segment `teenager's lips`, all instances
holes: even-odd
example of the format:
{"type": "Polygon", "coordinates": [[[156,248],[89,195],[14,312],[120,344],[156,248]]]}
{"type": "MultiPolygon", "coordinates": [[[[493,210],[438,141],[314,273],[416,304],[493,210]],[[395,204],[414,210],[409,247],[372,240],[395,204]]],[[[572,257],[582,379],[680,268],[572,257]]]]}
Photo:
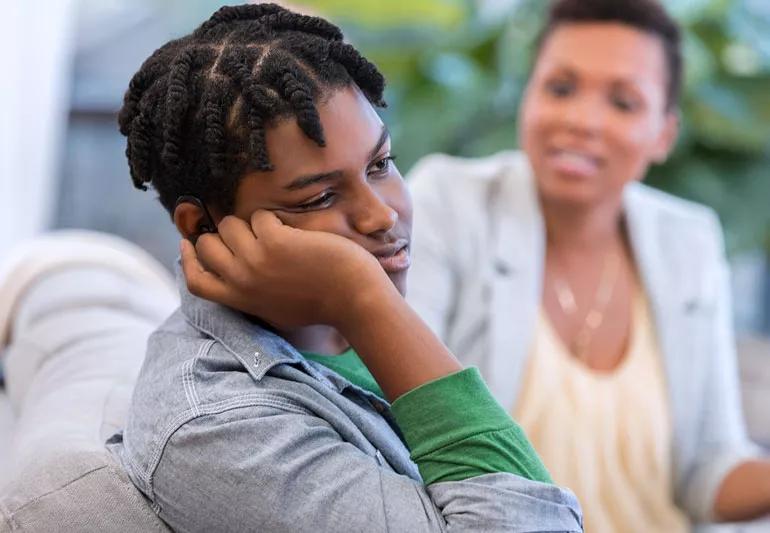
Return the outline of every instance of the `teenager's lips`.
{"type": "Polygon", "coordinates": [[[404,271],[410,267],[411,261],[409,251],[409,242],[405,239],[400,239],[394,243],[386,245],[371,252],[377,259],[386,273],[396,273],[404,271]]]}

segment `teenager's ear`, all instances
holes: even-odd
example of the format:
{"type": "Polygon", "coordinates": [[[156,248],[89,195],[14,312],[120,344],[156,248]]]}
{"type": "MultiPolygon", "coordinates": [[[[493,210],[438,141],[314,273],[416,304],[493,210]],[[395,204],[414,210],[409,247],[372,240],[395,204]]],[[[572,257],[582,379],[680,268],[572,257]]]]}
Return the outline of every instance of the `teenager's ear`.
{"type": "Polygon", "coordinates": [[[201,206],[191,202],[179,202],[175,208],[173,214],[173,221],[179,232],[183,237],[194,242],[203,233],[211,232],[213,228],[208,228],[206,215],[201,206]]]}

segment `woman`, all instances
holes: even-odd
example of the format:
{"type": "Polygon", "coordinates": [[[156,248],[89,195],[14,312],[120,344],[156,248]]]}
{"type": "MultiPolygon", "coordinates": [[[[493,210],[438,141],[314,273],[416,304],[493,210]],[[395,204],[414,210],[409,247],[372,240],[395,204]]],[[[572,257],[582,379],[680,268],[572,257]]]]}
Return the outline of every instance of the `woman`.
{"type": "Polygon", "coordinates": [[[744,520],[770,511],[770,462],[755,459],[745,436],[739,405],[725,260],[718,220],[710,210],[638,185],[651,164],[664,161],[677,135],[677,97],[682,79],[678,28],[655,0],[619,3],[614,0],[560,0],[552,6],[521,107],[520,143],[524,152],[507,152],[476,161],[434,155],[418,163],[409,177],[415,204],[414,270],[408,300],[464,364],[479,365],[498,400],[519,420],[557,482],[573,489],[584,507],[587,531],[684,531],[691,519],[744,520]]]}
{"type": "Polygon", "coordinates": [[[323,19],[299,15],[271,4],[224,7],[190,35],[164,45],[149,58],[131,81],[120,116],[132,177],[137,187],[154,186],[182,236],[181,308],[151,336],[124,432],[113,437],[110,446],[132,480],[172,529],[210,531],[425,531],[470,530],[581,531],[581,517],[574,496],[552,485],[545,470],[512,419],[496,404],[475,370],[464,370],[403,300],[411,230],[411,205],[404,183],[393,163],[389,134],[372,105],[382,105],[383,79],[377,69],[342,39],[339,29],[323,19]]]}

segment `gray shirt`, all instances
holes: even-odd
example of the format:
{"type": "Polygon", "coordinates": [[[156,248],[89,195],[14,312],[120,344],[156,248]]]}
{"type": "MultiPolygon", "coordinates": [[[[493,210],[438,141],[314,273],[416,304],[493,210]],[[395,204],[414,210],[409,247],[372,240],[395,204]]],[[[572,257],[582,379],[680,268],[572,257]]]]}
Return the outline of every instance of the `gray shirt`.
{"type": "Polygon", "coordinates": [[[135,389],[125,432],[116,435],[107,443],[137,487],[144,493],[164,521],[177,531],[529,531],[582,531],[582,517],[575,496],[569,491],[507,473],[487,474],[464,480],[424,485],[403,441],[389,405],[379,397],[356,386],[322,365],[304,359],[291,345],[232,310],[190,295],[181,281],[182,306],[150,338],[147,355],[135,389]]]}

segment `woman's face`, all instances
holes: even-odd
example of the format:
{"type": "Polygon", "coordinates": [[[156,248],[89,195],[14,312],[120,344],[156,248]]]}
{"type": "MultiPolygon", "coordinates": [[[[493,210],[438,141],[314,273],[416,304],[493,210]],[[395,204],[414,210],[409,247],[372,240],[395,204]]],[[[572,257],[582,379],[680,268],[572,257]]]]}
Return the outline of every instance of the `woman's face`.
{"type": "Polygon", "coordinates": [[[558,26],[544,41],[526,90],[521,113],[520,141],[532,164],[541,196],[545,199],[562,203],[592,205],[610,197],[618,201],[624,185],[631,181],[642,179],[651,163],[664,161],[676,139],[677,121],[675,113],[667,111],[666,92],[668,76],[662,41],[655,36],[619,23],[571,23],[558,26]]]}
{"type": "Polygon", "coordinates": [[[412,215],[411,201],[405,184],[392,159],[390,137],[387,129],[359,88],[351,86],[334,92],[318,109],[326,141],[326,147],[320,147],[303,133],[295,120],[284,120],[266,131],[267,150],[274,170],[267,172],[254,172],[241,180],[236,196],[235,215],[247,220],[256,209],[272,209],[285,224],[301,229],[328,232],[348,238],[377,256],[383,268],[401,293],[406,290],[406,274],[410,264],[409,250],[412,215]]]}

